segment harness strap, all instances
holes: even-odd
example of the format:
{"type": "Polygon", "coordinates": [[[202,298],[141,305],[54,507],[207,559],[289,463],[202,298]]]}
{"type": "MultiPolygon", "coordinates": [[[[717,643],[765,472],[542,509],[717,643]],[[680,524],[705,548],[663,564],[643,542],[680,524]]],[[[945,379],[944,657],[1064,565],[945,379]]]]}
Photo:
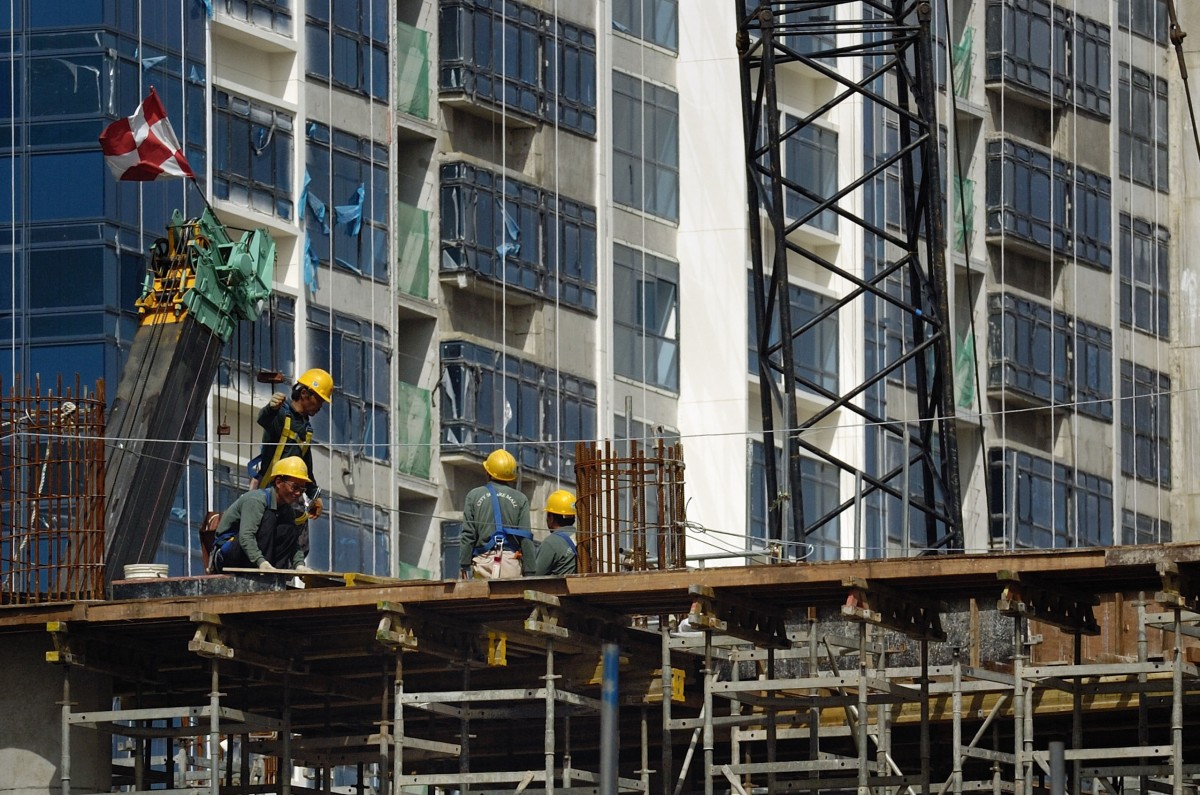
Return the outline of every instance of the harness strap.
{"type": "Polygon", "coordinates": [[[565,531],[554,531],[555,535],[563,539],[568,545],[573,554],[577,554],[577,547],[572,533],[565,531]]]}
{"type": "Polygon", "coordinates": [[[481,546],[475,548],[474,554],[478,554],[496,547],[503,548],[509,537],[533,539],[532,532],[520,528],[503,526],[502,515],[497,491],[492,483],[487,483],[486,487],[490,494],[493,512],[494,530],[493,534],[483,540],[481,546]]]}
{"type": "Polygon", "coordinates": [[[289,442],[294,442],[299,449],[302,457],[311,445],[312,433],[311,429],[302,437],[291,429],[292,416],[288,414],[285,418],[284,425],[279,440],[276,445],[275,450],[270,461],[263,470],[264,476],[269,473],[276,463],[281,459],[283,451],[289,442]]]}

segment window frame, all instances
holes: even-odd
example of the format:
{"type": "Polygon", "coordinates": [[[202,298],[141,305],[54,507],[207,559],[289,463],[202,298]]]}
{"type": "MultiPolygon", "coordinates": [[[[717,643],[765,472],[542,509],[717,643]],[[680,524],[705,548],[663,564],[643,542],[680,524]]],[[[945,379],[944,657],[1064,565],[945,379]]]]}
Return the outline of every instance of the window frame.
{"type": "Polygon", "coordinates": [[[1119,136],[1118,159],[1120,176],[1136,184],[1168,194],[1170,185],[1169,137],[1169,89],[1167,81],[1122,61],[1118,71],[1119,101],[1119,136]],[[1139,102],[1145,103],[1146,107],[1137,109],[1139,102]],[[1144,123],[1148,119],[1154,120],[1149,124],[1144,123]]]}
{"type": "Polygon", "coordinates": [[[613,242],[614,342],[614,374],[675,393],[679,392],[680,337],[679,279],[679,264],[640,249],[618,242],[613,242]],[[671,328],[664,328],[657,321],[652,328],[647,321],[647,296],[651,294],[657,308],[658,287],[669,284],[670,306],[665,312],[655,311],[658,320],[668,322],[671,328]],[[634,352],[629,362],[620,358],[624,343],[629,343],[634,352]],[[671,350],[669,367],[664,371],[661,358],[671,350]],[[632,317],[622,317],[622,311],[632,309],[632,317]],[[659,364],[653,367],[649,363],[650,358],[659,364]],[[630,284],[622,284],[627,278],[630,284]]]}
{"type": "Polygon", "coordinates": [[[1120,365],[1121,393],[1121,444],[1121,474],[1168,490],[1172,484],[1171,453],[1171,381],[1169,375],[1122,358],[1120,365]]]}
{"type": "Polygon", "coordinates": [[[615,69],[612,74],[613,107],[613,202],[619,206],[647,213],[674,223],[679,221],[679,94],[672,89],[615,69]],[[619,176],[623,172],[628,173],[628,181],[623,183],[619,176]],[[648,147],[652,150],[650,156],[644,150],[648,147]]]}
{"type": "Polygon", "coordinates": [[[1121,213],[1119,219],[1120,297],[1119,314],[1122,327],[1137,330],[1165,340],[1170,338],[1170,284],[1169,247],[1171,236],[1169,229],[1128,213],[1121,213]],[[1138,295],[1145,295],[1145,311],[1138,311],[1138,295]]]}

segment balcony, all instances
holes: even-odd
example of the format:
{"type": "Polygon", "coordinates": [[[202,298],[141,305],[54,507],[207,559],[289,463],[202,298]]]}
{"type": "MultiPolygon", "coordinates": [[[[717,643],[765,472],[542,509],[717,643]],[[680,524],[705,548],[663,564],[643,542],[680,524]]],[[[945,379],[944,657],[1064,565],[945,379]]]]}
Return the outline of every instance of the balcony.
{"type": "Polygon", "coordinates": [[[398,21],[395,31],[395,44],[396,70],[394,83],[395,107],[400,112],[426,121],[430,121],[429,48],[429,33],[398,21]]]}
{"type": "Polygon", "coordinates": [[[412,297],[429,300],[429,271],[430,215],[428,211],[404,203],[396,202],[396,244],[397,248],[396,269],[396,285],[401,292],[412,297]]]}

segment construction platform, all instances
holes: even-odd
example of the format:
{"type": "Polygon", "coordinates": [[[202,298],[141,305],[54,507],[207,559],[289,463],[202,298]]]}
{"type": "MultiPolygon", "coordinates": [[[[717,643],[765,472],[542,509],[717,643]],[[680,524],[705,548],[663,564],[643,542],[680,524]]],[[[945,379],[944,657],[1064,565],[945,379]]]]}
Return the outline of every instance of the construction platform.
{"type": "Polygon", "coordinates": [[[360,791],[599,792],[601,781],[602,646],[619,647],[617,790],[624,792],[778,792],[807,790],[1023,793],[1046,786],[1058,742],[1073,791],[1137,789],[1180,793],[1200,781],[1200,683],[1196,667],[1200,544],[1169,545],[762,566],[495,581],[388,581],[357,575],[302,575],[309,587],[291,588],[276,574],[249,587],[225,577],[115,585],[140,598],[0,607],[0,635],[38,633],[50,663],[61,667],[63,702],[72,705],[71,677],[84,669],[112,684],[113,709],[65,709],[42,717],[63,724],[62,767],[71,768],[71,740],[82,728],[131,739],[131,762],[113,767],[113,787],[185,789],[199,774],[172,766],[175,742],[210,750],[236,738],[239,751],[201,764],[200,785],[217,792],[290,791],[293,766],[317,770],[311,789],[329,791],[335,767],[354,767],[360,791]],[[271,758],[274,775],[252,785],[251,758],[271,758]]]}

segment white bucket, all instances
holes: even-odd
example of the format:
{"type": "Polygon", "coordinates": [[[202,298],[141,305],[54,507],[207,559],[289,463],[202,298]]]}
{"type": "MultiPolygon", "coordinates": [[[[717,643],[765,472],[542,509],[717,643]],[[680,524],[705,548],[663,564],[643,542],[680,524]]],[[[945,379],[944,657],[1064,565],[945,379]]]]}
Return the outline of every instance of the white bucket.
{"type": "Polygon", "coordinates": [[[128,564],[123,567],[124,575],[125,579],[154,579],[167,578],[168,574],[168,564],[128,564]]]}

